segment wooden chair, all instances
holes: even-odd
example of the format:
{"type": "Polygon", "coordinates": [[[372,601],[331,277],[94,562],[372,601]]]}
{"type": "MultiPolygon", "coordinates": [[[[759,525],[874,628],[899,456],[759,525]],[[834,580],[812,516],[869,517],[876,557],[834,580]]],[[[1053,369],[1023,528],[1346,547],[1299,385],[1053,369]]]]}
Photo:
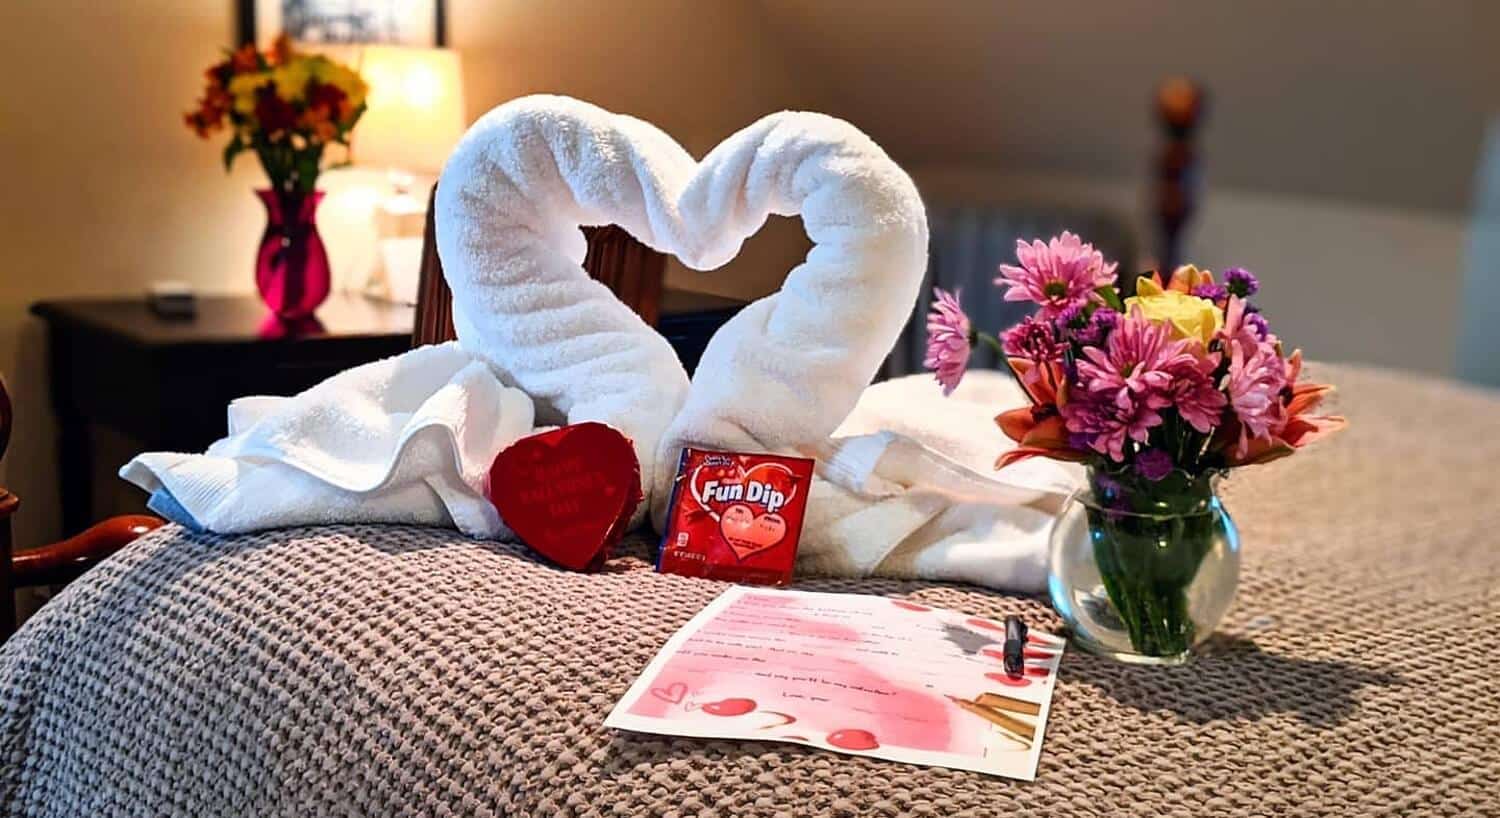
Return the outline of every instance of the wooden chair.
{"type": "MultiPolygon", "coordinates": [[[[659,317],[666,261],[666,257],[643,244],[618,226],[584,228],[588,246],[584,266],[589,275],[607,285],[622,302],[634,310],[649,324],[655,326],[659,317]]],[[[435,240],[435,223],[432,203],[436,190],[435,185],[429,197],[422,250],[418,296],[413,336],[413,346],[446,342],[456,337],[452,321],[452,296],[443,274],[435,240]]]]}
{"type": "MultiPolygon", "coordinates": [[[[163,520],[147,515],[130,515],[111,518],[88,529],[74,537],[37,548],[13,552],[11,518],[20,506],[19,497],[0,487],[0,642],[5,641],[16,629],[15,591],[19,588],[65,584],[141,535],[163,525],[163,520]]],[[[4,383],[0,379],[0,458],[4,455],[8,444],[13,420],[12,404],[4,383]]]]}

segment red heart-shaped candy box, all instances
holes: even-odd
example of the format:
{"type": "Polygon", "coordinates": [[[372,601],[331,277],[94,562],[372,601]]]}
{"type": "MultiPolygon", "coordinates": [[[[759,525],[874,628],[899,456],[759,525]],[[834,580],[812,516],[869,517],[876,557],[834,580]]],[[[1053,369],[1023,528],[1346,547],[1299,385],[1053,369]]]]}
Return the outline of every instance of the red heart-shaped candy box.
{"type": "Polygon", "coordinates": [[[575,570],[598,570],[622,536],[633,513],[643,498],[639,464],[630,440],[610,426],[596,422],[585,422],[522,438],[499,453],[490,469],[488,495],[506,525],[530,548],[558,565],[575,570]]]}

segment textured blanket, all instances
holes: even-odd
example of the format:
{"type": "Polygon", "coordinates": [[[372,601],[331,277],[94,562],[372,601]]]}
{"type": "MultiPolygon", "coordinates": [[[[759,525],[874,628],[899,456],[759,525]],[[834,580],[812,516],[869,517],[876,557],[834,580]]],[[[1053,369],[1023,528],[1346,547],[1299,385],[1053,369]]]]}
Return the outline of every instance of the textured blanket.
{"type": "MultiPolygon", "coordinates": [[[[1500,687],[1492,664],[1500,654],[1500,495],[1493,477],[1500,450],[1500,397],[1443,383],[1343,368],[1319,375],[1341,384],[1352,430],[1323,448],[1232,479],[1226,497],[1247,543],[1240,597],[1222,632],[1194,664],[1169,670],[1124,666],[1070,651],[1064,659],[1035,784],[830,754],[803,747],[620,734],[602,728],[606,713],[667,637],[724,588],[719,583],[654,574],[641,543],[599,575],[570,574],[537,562],[518,546],[478,542],[446,530],[389,526],[303,528],[238,537],[192,535],[172,526],[148,536],[69,587],[0,649],[0,815],[488,816],[1309,815],[1495,815],[1500,762],[1500,687]]],[[[1037,628],[1059,624],[1042,602],[949,583],[809,579],[798,587],[897,595],[989,616],[1020,612],[1037,628]]]]}

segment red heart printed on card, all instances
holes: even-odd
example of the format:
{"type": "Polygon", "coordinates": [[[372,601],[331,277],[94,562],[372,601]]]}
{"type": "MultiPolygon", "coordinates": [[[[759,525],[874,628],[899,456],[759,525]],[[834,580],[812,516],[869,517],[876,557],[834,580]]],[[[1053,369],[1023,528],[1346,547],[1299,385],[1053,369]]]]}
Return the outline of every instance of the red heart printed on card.
{"type": "Polygon", "coordinates": [[[619,541],[642,497],[639,463],[629,439],[612,427],[598,422],[585,422],[520,439],[499,453],[490,469],[488,495],[506,525],[530,548],[559,565],[574,570],[597,570],[608,557],[610,549],[619,541]]]}

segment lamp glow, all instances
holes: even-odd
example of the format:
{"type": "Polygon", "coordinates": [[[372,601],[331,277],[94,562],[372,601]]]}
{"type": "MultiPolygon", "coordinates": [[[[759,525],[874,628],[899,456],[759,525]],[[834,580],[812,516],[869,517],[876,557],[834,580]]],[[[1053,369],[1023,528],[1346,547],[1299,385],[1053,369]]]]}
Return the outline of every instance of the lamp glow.
{"type": "Polygon", "coordinates": [[[461,136],[465,125],[459,55],[447,49],[383,46],[365,46],[360,57],[360,71],[369,83],[368,108],[354,136],[352,158],[356,164],[412,173],[431,173],[440,169],[449,152],[461,136]]]}

